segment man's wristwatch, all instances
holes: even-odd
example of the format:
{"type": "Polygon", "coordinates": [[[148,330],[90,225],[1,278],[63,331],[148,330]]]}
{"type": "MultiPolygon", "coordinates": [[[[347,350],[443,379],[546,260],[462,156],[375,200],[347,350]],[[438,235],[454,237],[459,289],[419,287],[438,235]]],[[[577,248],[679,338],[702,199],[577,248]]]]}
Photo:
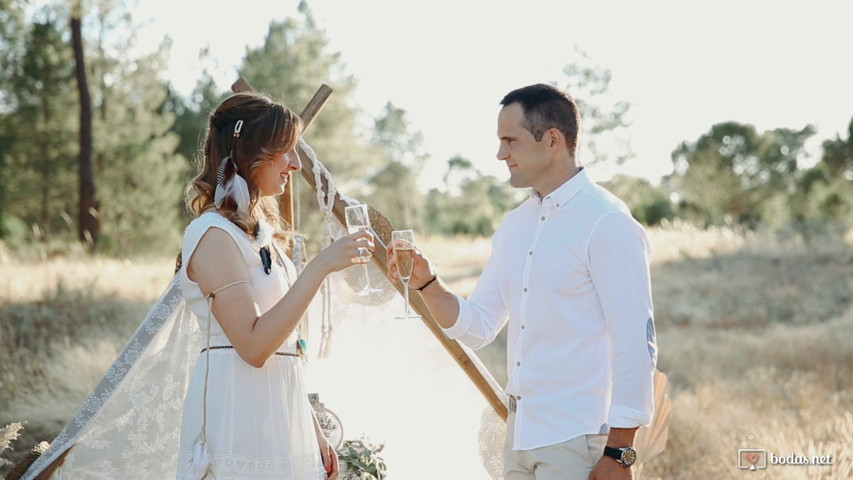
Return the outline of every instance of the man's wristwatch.
{"type": "Polygon", "coordinates": [[[632,447],[628,447],[616,448],[608,446],[605,446],[603,454],[614,459],[622,466],[627,468],[633,465],[637,459],[637,451],[632,447]]]}

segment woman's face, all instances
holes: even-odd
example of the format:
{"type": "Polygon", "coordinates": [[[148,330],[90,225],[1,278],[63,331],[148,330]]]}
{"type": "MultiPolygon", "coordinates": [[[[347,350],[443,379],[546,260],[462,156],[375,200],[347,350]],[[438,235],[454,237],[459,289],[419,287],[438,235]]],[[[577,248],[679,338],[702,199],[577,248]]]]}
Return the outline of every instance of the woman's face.
{"type": "Polygon", "coordinates": [[[290,151],[276,154],[266,161],[259,167],[255,170],[255,181],[261,197],[273,196],[282,194],[284,190],[289,177],[290,172],[301,170],[301,161],[295,149],[290,150],[290,151]]]}

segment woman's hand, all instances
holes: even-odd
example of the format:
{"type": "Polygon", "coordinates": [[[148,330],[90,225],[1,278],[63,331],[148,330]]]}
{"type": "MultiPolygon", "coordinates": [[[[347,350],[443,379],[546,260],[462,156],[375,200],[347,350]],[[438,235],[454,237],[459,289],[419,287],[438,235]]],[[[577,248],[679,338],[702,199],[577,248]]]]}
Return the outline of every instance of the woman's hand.
{"type": "Polygon", "coordinates": [[[320,449],[323,462],[328,480],[337,480],[339,476],[339,463],[336,451],[325,436],[321,432],[318,436],[318,442],[320,449]]]}
{"type": "Polygon", "coordinates": [[[360,231],[340,238],[324,249],[314,260],[321,261],[327,274],[341,270],[354,264],[360,264],[369,262],[375,249],[374,238],[372,234],[368,231],[360,231]]]}

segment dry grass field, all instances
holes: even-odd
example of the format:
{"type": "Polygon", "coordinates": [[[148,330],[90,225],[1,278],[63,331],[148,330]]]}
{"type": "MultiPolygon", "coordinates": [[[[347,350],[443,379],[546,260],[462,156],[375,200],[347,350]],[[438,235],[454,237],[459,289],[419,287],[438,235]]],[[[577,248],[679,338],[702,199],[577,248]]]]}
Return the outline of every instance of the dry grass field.
{"type": "MultiPolygon", "coordinates": [[[[698,230],[687,225],[672,224],[649,231],[655,250],[652,274],[660,354],[659,369],[668,375],[673,412],[666,451],[646,463],[641,476],[647,479],[853,479],[853,237],[803,241],[743,233],[729,229],[698,230]],[[738,468],[738,449],[761,449],[780,458],[792,455],[829,457],[829,465],[770,465],[753,473],[738,468]]],[[[23,263],[0,258],[0,426],[26,420],[21,437],[7,451],[0,431],[0,458],[15,460],[39,440],[50,440],[73,413],[172,276],[172,258],[140,261],[55,259],[40,263],[23,263]]],[[[421,243],[447,281],[462,294],[470,291],[488,254],[489,243],[486,239],[432,238],[421,243]]],[[[494,344],[478,352],[500,381],[505,380],[503,335],[494,344]]]]}

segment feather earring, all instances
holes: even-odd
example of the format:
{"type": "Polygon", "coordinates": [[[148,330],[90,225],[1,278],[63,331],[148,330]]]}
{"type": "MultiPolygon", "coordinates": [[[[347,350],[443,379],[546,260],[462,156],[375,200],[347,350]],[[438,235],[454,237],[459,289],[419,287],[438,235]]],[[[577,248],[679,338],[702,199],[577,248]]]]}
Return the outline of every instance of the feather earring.
{"type": "Polygon", "coordinates": [[[214,205],[220,209],[226,198],[231,197],[237,206],[238,211],[245,216],[248,216],[249,210],[250,197],[247,183],[243,177],[239,174],[236,162],[231,156],[224,158],[217,172],[217,184],[214,197],[214,205]]]}
{"type": "MultiPolygon", "coordinates": [[[[249,215],[250,196],[247,181],[240,175],[238,166],[234,156],[234,150],[232,145],[231,155],[223,159],[217,171],[217,184],[214,195],[214,205],[220,209],[226,198],[231,197],[237,206],[238,212],[245,216],[249,215]]],[[[235,125],[233,142],[236,143],[239,138],[243,124],[243,120],[238,120],[235,125]]]]}

